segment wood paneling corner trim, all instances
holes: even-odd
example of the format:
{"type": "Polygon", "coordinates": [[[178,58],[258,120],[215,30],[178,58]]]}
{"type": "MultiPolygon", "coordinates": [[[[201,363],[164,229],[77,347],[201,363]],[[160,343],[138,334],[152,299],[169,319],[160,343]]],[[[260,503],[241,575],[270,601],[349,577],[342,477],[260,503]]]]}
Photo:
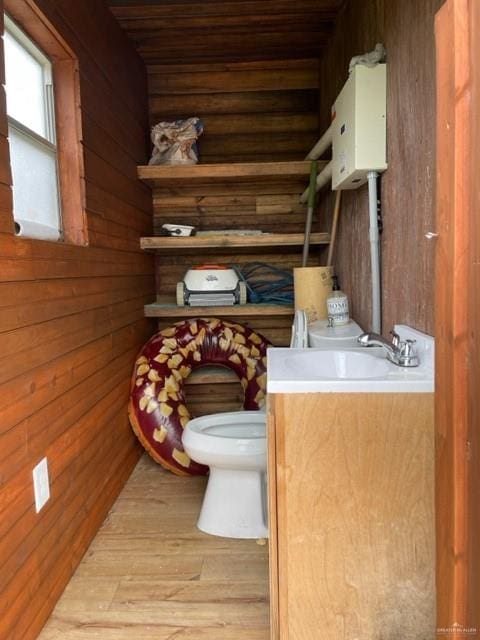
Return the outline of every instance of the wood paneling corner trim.
{"type": "Polygon", "coordinates": [[[479,550],[480,530],[479,501],[480,469],[480,424],[478,404],[479,356],[480,345],[479,326],[480,310],[479,277],[480,252],[478,211],[480,203],[476,178],[480,161],[480,72],[478,65],[480,50],[480,14],[477,3],[464,0],[448,0],[436,17],[437,68],[437,162],[436,281],[436,480],[438,629],[444,630],[455,639],[467,636],[480,638],[480,554],[479,550]]]}

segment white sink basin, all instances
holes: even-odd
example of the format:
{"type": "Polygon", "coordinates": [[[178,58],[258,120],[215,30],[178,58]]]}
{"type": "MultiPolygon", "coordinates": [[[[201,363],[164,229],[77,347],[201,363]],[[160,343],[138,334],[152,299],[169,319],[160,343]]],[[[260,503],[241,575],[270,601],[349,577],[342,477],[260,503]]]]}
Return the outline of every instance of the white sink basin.
{"type": "Polygon", "coordinates": [[[351,380],[377,378],[388,375],[390,371],[389,363],[384,359],[362,352],[350,350],[326,350],[320,351],[307,349],[286,356],[284,366],[287,371],[291,371],[292,376],[313,379],[330,379],[351,380]]]}
{"type": "Polygon", "coordinates": [[[348,350],[342,350],[311,348],[304,349],[274,348],[268,350],[267,381],[267,392],[274,393],[335,392],[340,393],[362,392],[409,393],[421,392],[426,393],[434,391],[434,338],[398,324],[395,329],[402,339],[415,339],[420,366],[413,368],[406,368],[395,365],[386,359],[385,350],[381,348],[359,348],[348,350]]]}

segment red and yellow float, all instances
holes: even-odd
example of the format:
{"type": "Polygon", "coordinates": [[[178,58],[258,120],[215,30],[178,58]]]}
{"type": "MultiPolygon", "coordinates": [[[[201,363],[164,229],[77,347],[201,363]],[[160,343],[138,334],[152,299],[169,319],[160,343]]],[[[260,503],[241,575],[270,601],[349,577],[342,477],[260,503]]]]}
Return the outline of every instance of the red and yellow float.
{"type": "Polygon", "coordinates": [[[182,321],[154,335],[143,347],[137,358],[132,378],[129,415],[132,428],[147,451],[154,460],[177,475],[203,475],[209,470],[190,459],[184,451],[182,444],[182,432],[191,417],[185,402],[184,382],[193,370],[204,365],[221,365],[234,371],[239,378],[244,391],[244,410],[255,410],[264,406],[266,385],[266,353],[269,343],[264,337],[243,325],[224,321],[214,318],[196,318],[182,321]]]}

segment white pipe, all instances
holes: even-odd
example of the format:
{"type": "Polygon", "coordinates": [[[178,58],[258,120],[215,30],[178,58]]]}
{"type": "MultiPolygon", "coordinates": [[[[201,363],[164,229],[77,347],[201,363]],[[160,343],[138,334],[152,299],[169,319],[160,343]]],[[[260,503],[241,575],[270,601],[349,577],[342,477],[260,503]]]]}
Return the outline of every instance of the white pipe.
{"type": "Polygon", "coordinates": [[[325,132],[312,149],[306,157],[306,160],[311,160],[318,159],[332,144],[332,135],[333,137],[332,129],[332,125],[325,131],[325,132]]]}
{"type": "MultiPolygon", "coordinates": [[[[320,191],[332,178],[332,162],[329,162],[319,174],[318,174],[316,182],[316,192],[320,191]]],[[[300,197],[300,203],[306,203],[308,199],[309,188],[307,187],[300,197]]]]}
{"type": "Polygon", "coordinates": [[[370,237],[371,257],[372,302],[372,331],[376,333],[381,333],[381,294],[380,265],[379,244],[377,192],[377,182],[378,174],[374,171],[370,171],[367,175],[368,180],[369,202],[370,237]]]}

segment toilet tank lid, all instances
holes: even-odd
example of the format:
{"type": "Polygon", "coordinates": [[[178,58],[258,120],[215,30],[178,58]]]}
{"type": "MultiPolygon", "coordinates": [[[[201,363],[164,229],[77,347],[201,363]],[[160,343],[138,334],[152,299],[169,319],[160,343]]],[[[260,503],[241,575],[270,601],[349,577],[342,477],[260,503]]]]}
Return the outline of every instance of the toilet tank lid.
{"type": "Polygon", "coordinates": [[[359,325],[354,320],[350,320],[347,324],[333,327],[328,326],[328,319],[322,319],[309,324],[308,331],[309,336],[319,339],[331,340],[332,342],[336,340],[343,340],[346,338],[355,338],[361,335],[363,331],[359,325]]]}

